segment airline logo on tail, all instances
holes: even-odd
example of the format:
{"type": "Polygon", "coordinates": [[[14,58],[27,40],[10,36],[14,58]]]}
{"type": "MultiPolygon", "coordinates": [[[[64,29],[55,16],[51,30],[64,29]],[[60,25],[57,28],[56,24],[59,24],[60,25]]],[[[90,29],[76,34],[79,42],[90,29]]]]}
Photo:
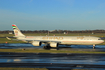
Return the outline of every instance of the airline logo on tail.
{"type": "Polygon", "coordinates": [[[18,27],[16,25],[12,25],[13,29],[16,29],[18,27]]]}
{"type": "Polygon", "coordinates": [[[15,35],[17,36],[18,34],[18,30],[16,30],[14,29],[17,29],[17,26],[16,25],[12,25],[12,27],[13,27],[15,35]]]}
{"type": "Polygon", "coordinates": [[[23,35],[16,25],[14,24],[12,25],[14,32],[15,36],[24,36],[26,35],[23,35]]]}

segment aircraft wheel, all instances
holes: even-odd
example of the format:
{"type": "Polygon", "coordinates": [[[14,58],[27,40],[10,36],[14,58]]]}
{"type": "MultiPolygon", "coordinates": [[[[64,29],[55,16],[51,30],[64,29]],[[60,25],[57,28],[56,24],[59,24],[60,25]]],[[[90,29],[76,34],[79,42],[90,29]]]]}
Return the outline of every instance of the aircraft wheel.
{"type": "Polygon", "coordinates": [[[50,46],[43,46],[43,49],[50,49],[50,46]]]}
{"type": "Polygon", "coordinates": [[[44,46],[43,45],[43,49],[46,49],[48,47],[44,46]]]}

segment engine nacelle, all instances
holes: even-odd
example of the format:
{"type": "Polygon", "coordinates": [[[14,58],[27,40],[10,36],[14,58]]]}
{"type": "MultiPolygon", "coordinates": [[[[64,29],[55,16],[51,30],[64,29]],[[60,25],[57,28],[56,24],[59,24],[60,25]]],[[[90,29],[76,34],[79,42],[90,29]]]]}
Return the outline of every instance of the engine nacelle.
{"type": "Polygon", "coordinates": [[[58,43],[56,43],[52,42],[51,44],[50,42],[50,47],[58,47],[58,43]]]}
{"type": "Polygon", "coordinates": [[[42,43],[39,41],[33,41],[32,44],[34,46],[40,46],[42,43]]]}

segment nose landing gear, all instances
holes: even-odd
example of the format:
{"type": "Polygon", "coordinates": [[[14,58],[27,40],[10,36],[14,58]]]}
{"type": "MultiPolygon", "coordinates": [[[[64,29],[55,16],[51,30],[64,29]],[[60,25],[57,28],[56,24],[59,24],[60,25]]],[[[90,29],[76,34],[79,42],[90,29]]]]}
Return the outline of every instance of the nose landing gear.
{"type": "Polygon", "coordinates": [[[93,49],[95,49],[95,45],[93,45],[93,49]]]}

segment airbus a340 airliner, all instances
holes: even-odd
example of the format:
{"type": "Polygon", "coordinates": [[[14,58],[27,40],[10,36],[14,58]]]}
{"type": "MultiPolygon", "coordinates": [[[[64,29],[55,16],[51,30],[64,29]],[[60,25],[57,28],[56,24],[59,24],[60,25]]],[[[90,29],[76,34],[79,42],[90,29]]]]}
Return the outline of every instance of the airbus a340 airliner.
{"type": "Polygon", "coordinates": [[[44,45],[44,48],[53,47],[57,48],[59,44],[60,45],[93,45],[93,48],[95,48],[95,45],[98,44],[102,43],[105,41],[100,39],[102,38],[90,36],[26,36],[23,34],[21,32],[16,25],[12,25],[14,31],[15,37],[19,40],[25,41],[30,43],[35,46],[40,46],[42,43],[46,45],[45,47],[44,45]]]}

